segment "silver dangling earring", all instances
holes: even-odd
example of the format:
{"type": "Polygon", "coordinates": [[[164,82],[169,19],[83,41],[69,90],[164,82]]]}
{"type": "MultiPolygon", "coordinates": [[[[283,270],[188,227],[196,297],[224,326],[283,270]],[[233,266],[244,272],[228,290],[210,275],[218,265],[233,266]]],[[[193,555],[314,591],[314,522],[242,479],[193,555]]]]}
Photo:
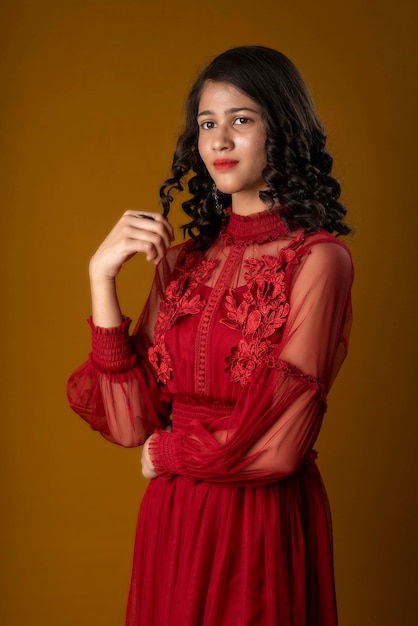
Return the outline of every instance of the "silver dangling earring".
{"type": "Polygon", "coordinates": [[[223,214],[223,208],[221,204],[219,199],[218,190],[215,183],[213,183],[212,190],[212,194],[214,202],[216,212],[219,216],[223,214]]]}

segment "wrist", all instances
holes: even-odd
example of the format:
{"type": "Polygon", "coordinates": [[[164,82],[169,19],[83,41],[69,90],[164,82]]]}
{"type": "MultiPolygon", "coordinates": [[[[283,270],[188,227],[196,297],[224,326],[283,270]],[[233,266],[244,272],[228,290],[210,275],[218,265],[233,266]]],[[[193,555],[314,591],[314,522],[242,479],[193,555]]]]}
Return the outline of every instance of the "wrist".
{"type": "Polygon", "coordinates": [[[114,285],[116,277],[112,275],[108,275],[101,270],[97,265],[93,257],[89,264],[89,275],[90,283],[96,285],[114,285]]]}
{"type": "Polygon", "coordinates": [[[94,277],[90,279],[90,286],[92,305],[92,316],[95,325],[103,327],[115,327],[119,326],[123,318],[118,301],[116,289],[116,282],[114,278],[107,278],[103,277],[94,277]]]}
{"type": "Polygon", "coordinates": [[[148,452],[155,471],[157,475],[180,475],[185,473],[180,451],[181,447],[182,436],[174,433],[163,430],[158,430],[151,436],[148,446],[148,452]]]}
{"type": "Polygon", "coordinates": [[[109,374],[120,374],[133,368],[137,361],[137,356],[132,347],[129,333],[130,319],[126,318],[118,325],[111,327],[99,326],[95,324],[92,318],[88,318],[88,322],[92,331],[92,346],[91,359],[95,364],[99,371],[109,374]]]}

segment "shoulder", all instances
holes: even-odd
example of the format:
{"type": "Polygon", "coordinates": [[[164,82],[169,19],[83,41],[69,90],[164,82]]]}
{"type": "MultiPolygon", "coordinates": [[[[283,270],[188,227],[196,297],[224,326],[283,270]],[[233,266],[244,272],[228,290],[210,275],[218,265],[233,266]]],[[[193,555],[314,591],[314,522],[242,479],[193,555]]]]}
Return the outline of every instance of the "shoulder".
{"type": "Polygon", "coordinates": [[[325,231],[318,231],[318,232],[307,234],[304,243],[308,247],[311,258],[312,256],[319,263],[327,263],[335,261],[338,264],[346,265],[352,267],[352,256],[349,248],[345,242],[333,235],[325,231]]]}
{"type": "Polygon", "coordinates": [[[301,271],[310,273],[313,280],[318,279],[337,279],[343,282],[352,282],[354,274],[352,256],[349,248],[344,242],[333,235],[325,231],[318,231],[318,232],[307,234],[302,245],[303,251],[303,260],[301,264],[301,271]]]}
{"type": "Polygon", "coordinates": [[[204,253],[200,250],[196,249],[196,245],[194,240],[190,238],[179,244],[172,246],[167,252],[159,267],[159,271],[171,279],[184,272],[190,271],[202,258],[204,253]]]}
{"type": "Polygon", "coordinates": [[[164,261],[169,268],[172,273],[176,267],[178,263],[182,258],[191,248],[191,241],[193,240],[188,239],[188,240],[170,247],[165,257],[164,261]]]}

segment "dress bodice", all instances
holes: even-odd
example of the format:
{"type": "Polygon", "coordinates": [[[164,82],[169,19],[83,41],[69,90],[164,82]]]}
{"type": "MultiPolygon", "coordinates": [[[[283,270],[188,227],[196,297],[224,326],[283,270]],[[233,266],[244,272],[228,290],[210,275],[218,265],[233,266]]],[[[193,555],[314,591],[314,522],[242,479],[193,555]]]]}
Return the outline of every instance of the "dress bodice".
{"type": "Polygon", "coordinates": [[[217,239],[207,252],[191,250],[192,242],[185,244],[178,258],[172,282],[168,285],[155,326],[154,344],[150,351],[150,358],[161,381],[167,385],[167,393],[173,396],[193,393],[201,397],[234,399],[236,385],[248,385],[251,381],[253,372],[260,362],[267,359],[280,340],[280,334],[288,313],[287,293],[291,267],[297,262],[297,250],[304,238],[298,233],[290,234],[280,215],[280,208],[275,208],[248,216],[241,216],[229,211],[227,221],[217,239]]]}

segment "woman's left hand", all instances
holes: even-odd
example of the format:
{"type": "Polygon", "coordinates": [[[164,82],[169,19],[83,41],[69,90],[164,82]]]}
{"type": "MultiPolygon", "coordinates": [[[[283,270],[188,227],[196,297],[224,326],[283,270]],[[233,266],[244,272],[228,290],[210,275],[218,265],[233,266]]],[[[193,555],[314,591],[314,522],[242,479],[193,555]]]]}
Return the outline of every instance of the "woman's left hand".
{"type": "Polygon", "coordinates": [[[142,471],[143,476],[148,479],[154,479],[157,475],[153,464],[151,458],[149,451],[149,445],[153,435],[144,442],[142,450],[142,455],[141,459],[142,471]]]}

